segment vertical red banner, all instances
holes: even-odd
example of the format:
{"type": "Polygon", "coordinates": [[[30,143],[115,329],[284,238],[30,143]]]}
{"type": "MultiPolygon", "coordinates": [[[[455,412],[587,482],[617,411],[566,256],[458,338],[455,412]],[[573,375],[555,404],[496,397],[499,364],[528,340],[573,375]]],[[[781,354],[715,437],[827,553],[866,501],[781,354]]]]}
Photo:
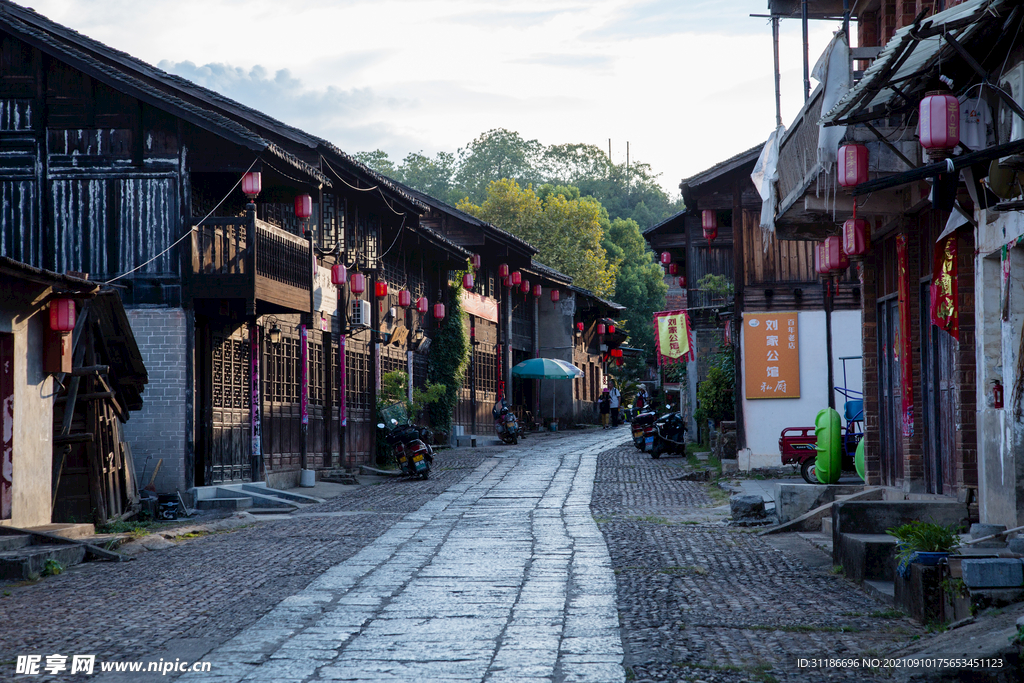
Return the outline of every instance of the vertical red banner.
{"type": "Polygon", "coordinates": [[[912,436],[914,430],[913,407],[913,376],[910,299],[910,277],[908,264],[907,235],[898,235],[896,241],[898,300],[898,329],[899,339],[896,347],[900,372],[901,388],[901,412],[902,434],[906,437],[912,436]]]}
{"type": "Polygon", "coordinates": [[[308,359],[308,328],[304,325],[300,325],[300,361],[301,365],[300,380],[300,401],[301,425],[308,425],[309,421],[308,412],[309,382],[308,368],[309,364],[308,359]]]}
{"type": "Polygon", "coordinates": [[[931,300],[930,315],[932,324],[947,332],[959,341],[958,310],[957,240],[955,235],[951,235],[935,245],[933,264],[933,278],[931,286],[931,300]]]}

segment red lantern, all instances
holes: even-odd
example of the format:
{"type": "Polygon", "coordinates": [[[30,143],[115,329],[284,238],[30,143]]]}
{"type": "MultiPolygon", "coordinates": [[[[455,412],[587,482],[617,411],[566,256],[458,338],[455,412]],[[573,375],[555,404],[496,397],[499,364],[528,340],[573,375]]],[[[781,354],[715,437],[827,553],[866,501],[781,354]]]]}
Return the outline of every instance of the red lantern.
{"type": "Polygon", "coordinates": [[[254,200],[257,195],[261,192],[261,172],[248,172],[244,174],[242,181],[242,192],[248,197],[250,201],[254,200]]]}
{"type": "Polygon", "coordinates": [[[845,221],[843,225],[843,250],[849,257],[862,257],[867,253],[869,245],[868,224],[865,219],[852,218],[845,221]]]}
{"type": "Polygon", "coordinates": [[[542,285],[538,284],[533,286],[533,294],[535,298],[537,298],[541,297],[542,293],[542,285]]]}
{"type": "Polygon", "coordinates": [[[816,245],[815,252],[815,271],[820,275],[829,275],[829,269],[827,263],[827,256],[824,242],[820,242],[816,245]]]}
{"type": "Polygon", "coordinates": [[[429,303],[426,297],[421,297],[417,299],[416,306],[418,313],[423,314],[427,314],[429,307],[429,303]]]}
{"type": "Polygon", "coordinates": [[[350,277],[350,289],[352,293],[359,295],[365,292],[366,284],[365,275],[361,273],[353,273],[350,277]]]}
{"type": "Polygon", "coordinates": [[[530,284],[528,279],[524,279],[521,284],[521,292],[526,295],[530,290],[530,284]]]}
{"type": "Polygon", "coordinates": [[[401,290],[398,294],[398,305],[401,307],[406,308],[410,307],[412,303],[411,294],[408,290],[401,290]]]}
{"type": "Polygon", "coordinates": [[[949,156],[960,140],[960,126],[959,103],[956,97],[945,91],[935,91],[927,93],[920,103],[919,112],[919,135],[920,143],[928,152],[931,158],[944,158],[949,156]]]}
{"type": "Polygon", "coordinates": [[[623,364],[623,358],[619,357],[617,358],[616,359],[616,365],[621,367],[623,364]]]}
{"type": "Polygon", "coordinates": [[[993,380],[994,384],[993,389],[993,408],[998,409],[1002,409],[1004,400],[1004,391],[1000,380],[993,380]]]}
{"type": "Polygon", "coordinates": [[[842,245],[842,239],[838,236],[830,236],[825,239],[826,262],[829,272],[836,273],[846,270],[849,266],[849,257],[843,252],[842,245]]]}
{"type": "Polygon", "coordinates": [[[498,271],[499,277],[505,278],[509,276],[509,267],[506,263],[499,264],[498,271]]]}
{"type": "Polygon", "coordinates": [[[608,334],[614,334],[616,329],[614,325],[609,325],[608,324],[607,329],[608,334]]]}
{"type": "Polygon", "coordinates": [[[606,325],[600,322],[597,326],[597,333],[600,335],[604,335],[606,332],[606,325]]]}
{"type": "Polygon", "coordinates": [[[576,324],[576,329],[580,332],[584,331],[584,324],[583,322],[579,322],[577,323],[576,324]]]}
{"type": "Polygon", "coordinates": [[[436,303],[433,308],[433,312],[434,318],[440,322],[445,318],[445,307],[443,303],[436,303]]]}
{"type": "Polygon", "coordinates": [[[843,187],[853,187],[868,180],[868,149],[864,144],[850,143],[840,146],[837,157],[837,172],[839,185],[843,187]]]}
{"type": "Polygon", "coordinates": [[[470,263],[474,269],[479,270],[482,263],[482,259],[480,254],[472,254],[470,258],[470,263]]]}
{"type": "Polygon", "coordinates": [[[678,264],[674,263],[670,263],[668,267],[668,274],[674,276],[678,274],[678,264]]]}
{"type": "Polygon", "coordinates": [[[522,276],[520,271],[516,271],[510,274],[510,283],[516,286],[520,285],[522,281],[522,276]]]}
{"type": "Polygon", "coordinates": [[[311,196],[307,194],[303,194],[296,197],[294,201],[294,211],[297,218],[304,220],[310,218],[312,214],[312,200],[311,196]]]}
{"type": "Polygon", "coordinates": [[[347,280],[347,268],[342,264],[335,264],[331,270],[332,283],[337,286],[340,286],[345,284],[347,280]]]}
{"type": "Polygon", "coordinates": [[[70,299],[55,299],[50,302],[50,318],[49,325],[51,330],[57,332],[69,332],[74,330],[76,319],[76,310],[74,300],[70,299]]]}
{"type": "MultiPolygon", "coordinates": [[[[559,290],[555,289],[551,289],[551,302],[556,303],[560,300],[560,295],[559,290]]],[[[581,330],[582,328],[582,323],[579,323],[581,330]]]]}
{"type": "Polygon", "coordinates": [[[717,238],[718,232],[717,214],[714,210],[704,209],[701,214],[703,235],[710,242],[717,238]]]}
{"type": "Polygon", "coordinates": [[[686,280],[685,276],[680,276],[678,279],[678,284],[681,289],[686,289],[686,280]]]}
{"type": "Polygon", "coordinates": [[[622,350],[619,348],[615,348],[610,351],[610,353],[611,357],[616,358],[620,358],[624,355],[623,354],[622,350]]]}
{"type": "Polygon", "coordinates": [[[660,258],[661,263],[664,265],[671,263],[672,259],[671,254],[667,251],[661,253],[660,258]]]}
{"type": "Polygon", "coordinates": [[[472,273],[466,272],[463,276],[462,284],[463,288],[470,292],[474,288],[474,278],[472,273]]]}
{"type": "Polygon", "coordinates": [[[375,296],[378,298],[384,298],[388,296],[388,287],[387,283],[382,281],[375,282],[375,296]]]}

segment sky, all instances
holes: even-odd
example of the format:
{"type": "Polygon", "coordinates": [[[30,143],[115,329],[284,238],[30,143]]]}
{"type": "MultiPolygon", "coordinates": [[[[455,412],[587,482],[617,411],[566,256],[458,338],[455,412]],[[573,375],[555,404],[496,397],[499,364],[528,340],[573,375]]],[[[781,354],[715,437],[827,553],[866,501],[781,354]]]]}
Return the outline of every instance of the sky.
{"type": "MultiPolygon", "coordinates": [[[[520,0],[516,3],[468,0],[31,0],[30,6],[50,19],[328,140],[349,153],[382,149],[398,162],[409,152],[455,152],[489,129],[504,127],[543,144],[588,143],[610,151],[616,164],[625,161],[628,141],[631,160],[650,163],[668,193],[677,196],[679,181],[764,141],[776,125],[771,30],[768,20],[748,15],[766,13],[768,0],[520,0]]],[[[786,19],[781,36],[783,123],[792,121],[803,102],[800,22],[786,19]]],[[[837,22],[811,22],[810,49],[811,66],[839,26],[837,22]]]]}

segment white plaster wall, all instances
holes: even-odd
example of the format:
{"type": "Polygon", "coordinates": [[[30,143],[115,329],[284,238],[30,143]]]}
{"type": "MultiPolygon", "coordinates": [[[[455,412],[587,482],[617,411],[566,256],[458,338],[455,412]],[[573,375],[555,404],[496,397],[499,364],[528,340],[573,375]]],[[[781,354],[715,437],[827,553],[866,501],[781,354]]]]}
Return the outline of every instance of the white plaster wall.
{"type": "MultiPolygon", "coordinates": [[[[782,466],[778,443],[781,431],[787,427],[813,426],[817,412],[828,406],[825,314],[823,310],[798,312],[800,364],[800,399],[743,399],[744,424],[747,448],[751,451],[750,464],[751,468],[782,466]]],[[[862,356],[861,311],[837,311],[832,314],[832,337],[835,386],[844,386],[842,361],[838,358],[845,356],[862,356]]],[[[847,361],[846,387],[862,392],[863,365],[859,360],[847,361]]],[[[836,408],[842,416],[844,398],[836,392],[836,408]]],[[[745,328],[741,334],[741,362],[745,355],[745,328]]],[[[750,379],[744,371],[743,382],[760,381],[759,377],[750,379]]],[[[743,386],[743,397],[747,393],[743,386]]]]}
{"type": "Polygon", "coordinates": [[[4,526],[27,527],[49,524],[51,520],[52,440],[53,379],[42,371],[43,328],[44,314],[37,314],[29,318],[20,317],[23,311],[8,310],[0,311],[0,331],[15,334],[14,357],[15,366],[12,495],[12,519],[0,521],[4,526]]]}

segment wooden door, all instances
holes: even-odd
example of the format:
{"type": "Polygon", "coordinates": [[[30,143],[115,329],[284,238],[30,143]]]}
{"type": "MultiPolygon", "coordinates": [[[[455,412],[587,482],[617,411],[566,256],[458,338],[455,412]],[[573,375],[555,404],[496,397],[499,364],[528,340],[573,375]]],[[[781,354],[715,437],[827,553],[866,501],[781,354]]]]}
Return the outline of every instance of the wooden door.
{"type": "Polygon", "coordinates": [[[932,333],[936,340],[937,353],[938,407],[938,423],[943,426],[939,433],[939,450],[936,465],[938,471],[937,488],[934,493],[950,494],[955,492],[955,479],[957,452],[956,441],[956,431],[958,427],[959,401],[957,377],[958,342],[949,334],[932,326],[932,333]]]}
{"type": "Polygon", "coordinates": [[[208,361],[204,379],[207,383],[205,418],[206,437],[202,457],[204,467],[203,480],[206,485],[231,482],[251,481],[250,351],[247,324],[234,329],[220,329],[209,332],[206,350],[208,361]]]}
{"type": "Polygon", "coordinates": [[[344,465],[349,467],[361,464],[370,464],[374,446],[374,435],[375,429],[371,365],[373,361],[370,346],[364,338],[366,334],[355,337],[348,337],[346,344],[346,412],[347,424],[345,437],[346,445],[346,461],[344,465]]]}
{"type": "Polygon", "coordinates": [[[929,493],[939,494],[943,493],[943,471],[941,455],[943,436],[949,429],[944,428],[945,423],[940,419],[939,362],[939,343],[940,331],[930,322],[930,283],[921,285],[920,300],[922,340],[921,350],[923,423],[923,443],[924,469],[926,489],[929,493]]]}
{"type": "Polygon", "coordinates": [[[877,330],[879,381],[879,405],[881,476],[883,485],[894,486],[902,476],[902,464],[901,395],[899,366],[895,357],[898,319],[898,303],[895,297],[878,303],[878,326],[877,330]]]}

